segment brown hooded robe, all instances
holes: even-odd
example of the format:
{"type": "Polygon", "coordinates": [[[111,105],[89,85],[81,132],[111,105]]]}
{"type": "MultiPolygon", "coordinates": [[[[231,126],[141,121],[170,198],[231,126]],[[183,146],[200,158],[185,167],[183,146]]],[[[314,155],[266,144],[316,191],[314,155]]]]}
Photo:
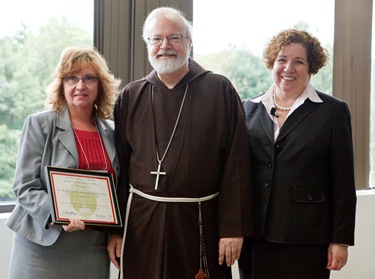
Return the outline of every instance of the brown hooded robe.
{"type": "MultiPolygon", "coordinates": [[[[225,262],[221,267],[218,263],[218,248],[219,238],[246,236],[252,235],[250,158],[247,132],[242,104],[238,95],[231,83],[224,77],[205,70],[191,58],[188,73],[173,89],[168,89],[153,70],[147,77],[129,84],[124,87],[116,103],[114,116],[115,122],[116,146],[122,171],[118,189],[118,196],[123,212],[127,203],[129,184],[141,191],[150,195],[165,197],[202,197],[219,192],[219,197],[202,203],[203,227],[210,279],[224,278],[227,270],[225,262]],[[163,161],[161,169],[167,175],[161,175],[157,190],[155,190],[155,176],[149,172],[157,170],[156,141],[158,145],[159,158],[162,158],[172,134],[186,88],[187,92],[178,125],[169,149],[163,161]],[[152,86],[154,93],[154,101],[152,102],[152,86]]],[[[134,194],[131,207],[123,256],[124,278],[160,279],[179,278],[194,278],[200,266],[200,244],[198,220],[198,203],[167,203],[151,201],[134,194]]]]}

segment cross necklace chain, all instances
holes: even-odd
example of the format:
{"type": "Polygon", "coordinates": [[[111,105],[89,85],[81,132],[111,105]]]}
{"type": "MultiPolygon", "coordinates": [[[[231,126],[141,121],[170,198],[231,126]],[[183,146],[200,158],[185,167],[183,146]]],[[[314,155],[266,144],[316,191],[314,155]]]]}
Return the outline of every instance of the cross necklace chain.
{"type": "Polygon", "coordinates": [[[162,163],[164,160],[169,150],[170,146],[175,134],[180,118],[181,114],[184,104],[188,88],[188,84],[187,84],[181,104],[177,117],[174,127],[167,146],[162,157],[160,159],[159,154],[157,140],[156,129],[156,125],[154,107],[154,87],[152,84],[151,91],[152,105],[152,109],[153,115],[155,136],[156,154],[156,158],[158,163],[157,170],[155,171],[151,171],[150,174],[155,175],[156,175],[155,186],[155,190],[157,190],[159,181],[160,175],[165,175],[168,173],[161,171],[162,163]]]}

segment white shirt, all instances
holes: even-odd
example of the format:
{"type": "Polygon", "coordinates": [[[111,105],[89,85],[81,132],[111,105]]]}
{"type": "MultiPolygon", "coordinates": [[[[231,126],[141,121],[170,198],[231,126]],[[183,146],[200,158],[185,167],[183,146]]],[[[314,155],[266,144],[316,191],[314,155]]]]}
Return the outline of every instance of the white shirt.
{"type": "MultiPolygon", "coordinates": [[[[274,140],[277,140],[276,139],[279,134],[280,128],[277,119],[272,115],[271,114],[271,109],[274,108],[274,104],[272,98],[272,96],[275,86],[274,84],[265,94],[249,101],[256,103],[262,102],[265,108],[274,124],[274,140]]],[[[317,103],[321,103],[323,102],[319,96],[318,95],[313,86],[309,83],[302,93],[297,99],[294,103],[290,110],[289,110],[285,120],[300,106],[304,103],[307,98],[309,98],[311,102],[317,103]]]]}

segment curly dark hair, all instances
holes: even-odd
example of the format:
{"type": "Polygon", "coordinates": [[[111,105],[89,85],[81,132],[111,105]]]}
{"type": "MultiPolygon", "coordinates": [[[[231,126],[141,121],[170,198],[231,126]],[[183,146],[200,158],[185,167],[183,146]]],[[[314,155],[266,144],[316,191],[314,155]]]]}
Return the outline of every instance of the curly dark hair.
{"type": "Polygon", "coordinates": [[[276,35],[272,37],[266,46],[263,52],[263,61],[268,69],[272,69],[277,56],[279,54],[280,50],[291,43],[297,43],[301,44],[306,47],[307,53],[307,57],[309,65],[309,74],[313,75],[317,73],[322,67],[326,65],[329,57],[328,52],[325,48],[322,47],[318,39],[305,31],[294,29],[287,29],[280,32],[276,35]]]}

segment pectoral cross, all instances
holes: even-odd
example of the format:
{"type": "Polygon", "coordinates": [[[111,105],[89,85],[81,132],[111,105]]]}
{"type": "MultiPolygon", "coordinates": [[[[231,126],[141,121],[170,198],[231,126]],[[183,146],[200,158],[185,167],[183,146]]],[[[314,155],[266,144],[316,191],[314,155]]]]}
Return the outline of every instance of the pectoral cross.
{"type": "Polygon", "coordinates": [[[156,191],[158,187],[158,185],[160,175],[166,175],[166,172],[161,172],[161,162],[159,162],[158,165],[157,171],[153,171],[149,172],[153,175],[156,175],[155,188],[156,191]]]}

